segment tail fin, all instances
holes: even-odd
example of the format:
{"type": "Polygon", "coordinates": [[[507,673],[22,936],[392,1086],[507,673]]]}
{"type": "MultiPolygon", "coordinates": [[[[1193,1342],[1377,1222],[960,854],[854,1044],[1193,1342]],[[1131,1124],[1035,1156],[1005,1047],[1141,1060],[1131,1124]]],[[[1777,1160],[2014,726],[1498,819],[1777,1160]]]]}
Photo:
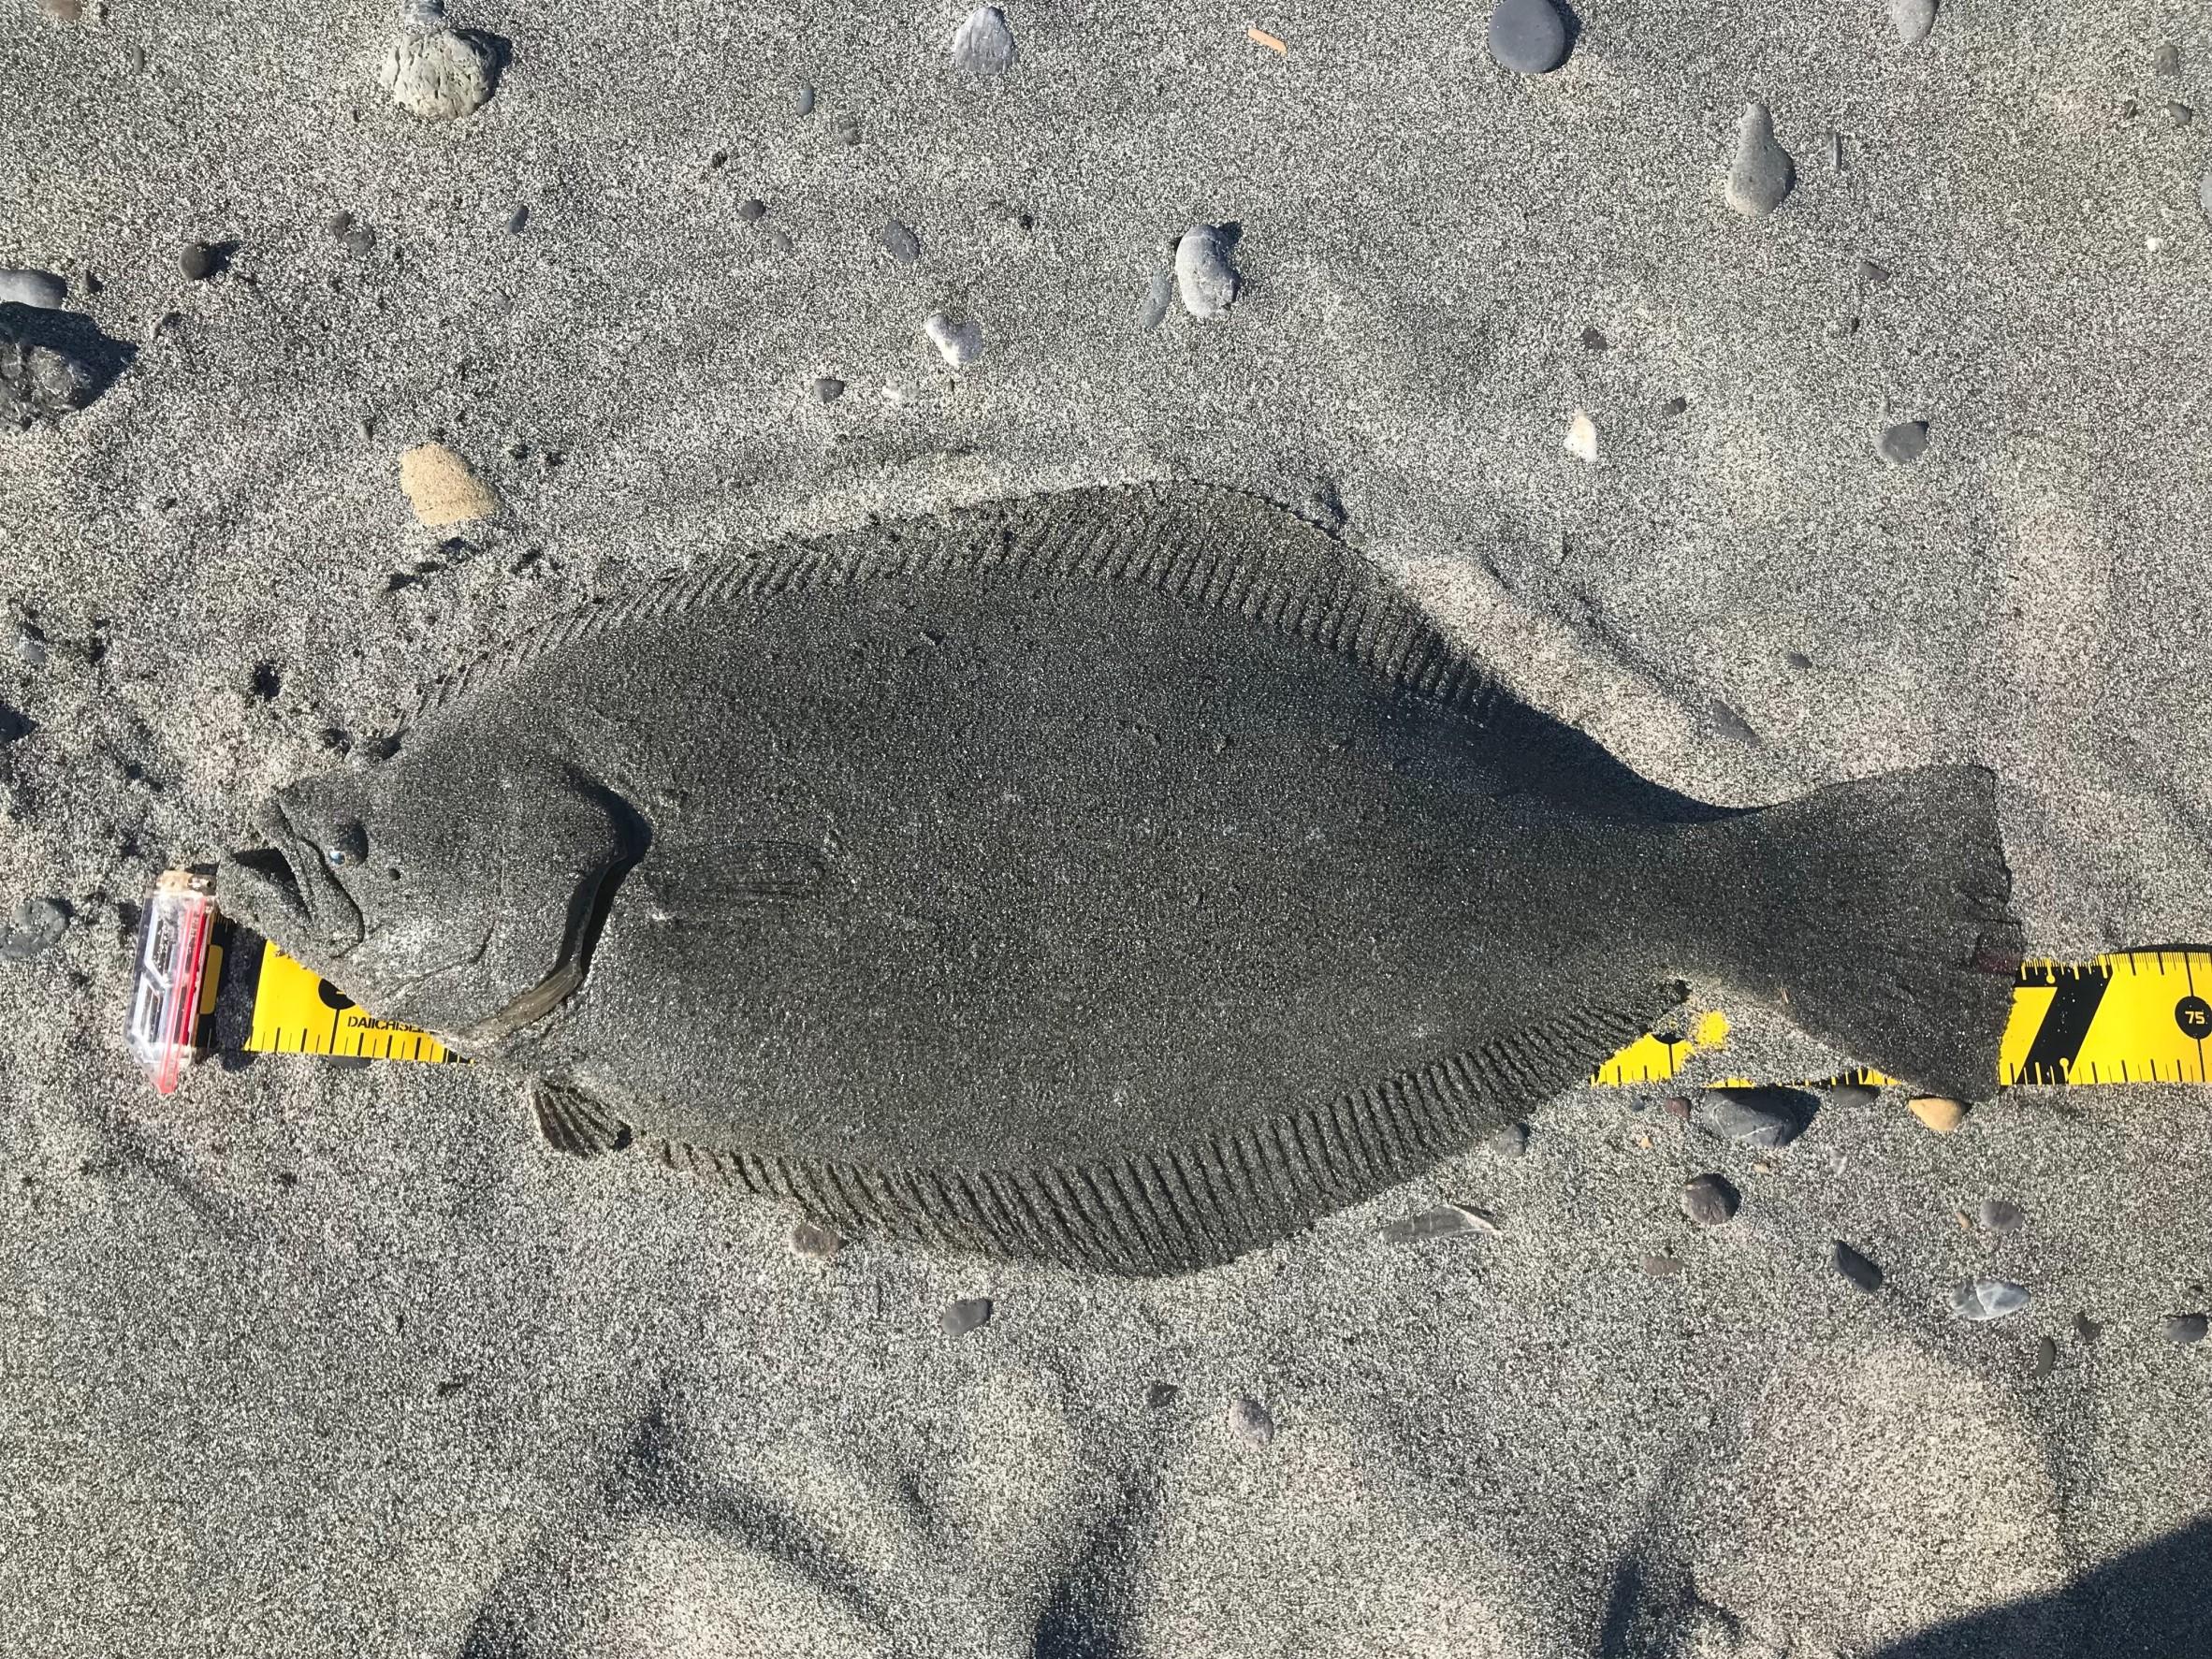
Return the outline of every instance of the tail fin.
{"type": "Polygon", "coordinates": [[[1994,776],[1980,766],[1941,766],[1891,773],[1835,787],[1695,829],[1700,872],[1714,884],[1718,968],[1749,993],[1783,1008],[1797,1026],[1866,1063],[1914,1084],[1965,1099],[1986,1099],[1996,1087],[1998,1056],[2021,948],[2020,925],[2008,910],[2011,884],[1996,818],[1994,776]]]}

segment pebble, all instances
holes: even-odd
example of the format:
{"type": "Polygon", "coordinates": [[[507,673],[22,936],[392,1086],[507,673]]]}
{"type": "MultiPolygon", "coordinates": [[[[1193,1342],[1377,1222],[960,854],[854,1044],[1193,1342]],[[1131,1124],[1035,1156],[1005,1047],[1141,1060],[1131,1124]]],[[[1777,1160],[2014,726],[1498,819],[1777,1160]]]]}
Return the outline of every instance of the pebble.
{"type": "Polygon", "coordinates": [[[509,234],[519,235],[526,229],[531,211],[527,204],[518,204],[511,211],[505,223],[505,228],[509,234]]]}
{"type": "Polygon", "coordinates": [[[993,1317],[995,1303],[988,1298],[960,1299],[950,1304],[940,1316],[939,1322],[946,1334],[956,1337],[973,1332],[987,1323],[993,1317]]]}
{"type": "MultiPolygon", "coordinates": [[[[1861,1083],[1841,1083],[1826,1090],[1826,1101],[1830,1106],[1851,1110],[1862,1109],[1873,1105],[1879,1098],[1879,1090],[1871,1084],[1861,1083]]],[[[1793,659],[1791,666],[1796,667],[1811,668],[1813,664],[1808,657],[1801,664],[1793,659]]],[[[1793,653],[1793,658],[1802,653],[1793,653]]]]}
{"type": "Polygon", "coordinates": [[[1775,138],[1770,114],[1764,103],[1749,103],[1739,125],[1736,153],[1728,174],[1725,193],[1729,207],[1748,217],[1761,217],[1772,211],[1788,195],[1794,179],[1791,160],[1775,138]]]}
{"type": "Polygon", "coordinates": [[[1165,318],[1172,303],[1175,295],[1176,276],[1174,269],[1171,264],[1155,274],[1138,306],[1137,318],[1140,327],[1147,331],[1157,328],[1165,318]]]}
{"type": "Polygon", "coordinates": [[[1861,258],[1858,269],[1858,276],[1862,284],[1870,286],[1884,285],[1889,281],[1892,274],[1889,269],[1872,259],[1861,258]]]}
{"type": "Polygon", "coordinates": [[[1580,343],[1585,349],[1596,352],[1608,351],[1610,342],[1602,330],[1594,326],[1585,327],[1580,336],[1580,343]]]}
{"type": "Polygon", "coordinates": [[[1862,1292],[1872,1294],[1881,1288],[1885,1276],[1881,1268],[1870,1259],[1841,1241],[1835,1241],[1832,1246],[1831,1260],[1836,1272],[1862,1292]]]}
{"type": "Polygon", "coordinates": [[[2212,171],[2207,171],[2201,180],[2198,192],[2201,210],[2208,221],[2212,221],[2212,171]]]}
{"type": "Polygon", "coordinates": [[[1644,1273],[1651,1277],[1669,1277],[1679,1275],[1682,1271],[1683,1264],[1677,1258],[1664,1254],[1650,1254],[1643,1258],[1641,1265],[1644,1273]]]}
{"type": "Polygon", "coordinates": [[[25,622],[18,624],[16,639],[17,656],[27,667],[43,667],[49,660],[49,651],[42,633],[33,624],[25,622]]]}
{"type": "Polygon", "coordinates": [[[1973,1322],[1988,1322],[2007,1317],[2028,1307],[2032,1300],[2030,1294],[2024,1287],[2008,1281],[1979,1279],[1960,1283],[1949,1296],[1950,1310],[1959,1318],[1973,1322]]]}
{"type": "Polygon", "coordinates": [[[2038,1338],[2030,1371],[2030,1379],[2039,1379],[2049,1375],[2056,1368],[2058,1349],[2055,1340],[2047,1335],[2038,1338]]]}
{"type": "Polygon", "coordinates": [[[1919,44],[1927,38],[1933,27],[1937,13],[1937,0],[1889,0],[1890,18],[1902,43],[1908,46],[1919,44]]]}
{"type": "Polygon", "coordinates": [[[1987,1198],[1980,1203],[1977,1214],[1978,1224],[1986,1231],[1998,1234],[2009,1234],[2018,1230],[2026,1219],[2024,1211],[2014,1201],[1998,1198],[1987,1198]]]}
{"type": "Polygon", "coordinates": [[[1678,395],[1667,400],[1660,405],[1660,414],[1669,416],[1678,416],[1685,414],[1690,404],[1686,397],[1678,395]]]}
{"type": "Polygon", "coordinates": [[[1693,1108],[1693,1126],[1733,1144],[1758,1149],[1777,1149],[1796,1139],[1810,1117],[1814,1101],[1799,1091],[1777,1087],[1716,1087],[1699,1091],[1693,1108]]]}
{"type": "Polygon", "coordinates": [[[1530,1139],[1530,1130],[1525,1124],[1517,1122],[1502,1126],[1485,1141],[1486,1149],[1493,1156],[1502,1159],[1516,1160],[1526,1156],[1530,1139]]]}
{"type": "Polygon", "coordinates": [[[956,29],[950,43],[953,67],[971,74],[992,76],[1003,75],[1011,65],[1016,52],[1013,37],[1001,12],[994,6],[981,6],[972,10],[956,29]]]}
{"type": "Polygon", "coordinates": [[[971,321],[956,322],[940,313],[933,313],[924,321],[924,330],[947,364],[955,370],[963,369],[976,360],[982,353],[982,343],[980,328],[971,321]]]}
{"type": "Polygon", "coordinates": [[[1502,67],[1522,74],[1543,74],[1557,68],[1567,58],[1569,41],[1564,21],[1551,0],[1497,0],[1489,22],[1487,37],[1490,53],[1502,67]]]}
{"type": "Polygon", "coordinates": [[[1177,242],[1174,259],[1175,281],[1184,307],[1195,317],[1204,321],[1228,313],[1239,292],[1239,280],[1230,259],[1231,240],[1221,227],[1200,226],[1186,230],[1177,242]]]}
{"type": "Polygon", "coordinates": [[[1955,1132],[1966,1120],[1967,1109],[1956,1099],[1941,1096],[1922,1095],[1910,1098],[1906,1107],[1922,1124],[1934,1132],[1946,1135],[1955,1132]]]}
{"type": "MultiPolygon", "coordinates": [[[[1810,670],[1814,666],[1812,658],[1802,650],[1791,649],[1783,653],[1785,664],[1793,670],[1800,672],[1810,670]]],[[[1840,1085],[1840,1089],[1855,1089],[1864,1085],[1840,1085]]],[[[1836,1098],[1836,1091],[1831,1091],[1831,1100],[1836,1098]]],[[[1867,1091],[1870,1097],[1872,1091],[1867,1091]]]]}
{"type": "Polygon", "coordinates": [[[848,113],[839,115],[833,124],[832,135],[834,142],[844,147],[856,147],[861,143],[862,135],[857,118],[848,113]]]}
{"type": "Polygon", "coordinates": [[[1925,455],[1928,446],[1928,427],[1926,421],[1907,421],[1888,427],[1879,441],[1879,450],[1884,458],[1894,465],[1908,465],[1915,462],[1925,455]]]}
{"type": "Polygon", "coordinates": [[[1180,1398],[1182,1391],[1180,1386],[1162,1380],[1149,1383],[1145,1392],[1145,1405],[1154,1410],[1163,1409],[1172,1404],[1180,1398]]]}
{"type": "Polygon", "coordinates": [[[2173,43],[2163,43],[2155,50],[2153,56],[2153,68],[2155,73],[2162,77],[2171,78],[2178,77],[2181,67],[2181,55],[2178,46],[2173,43]]]}
{"type": "Polygon", "coordinates": [[[1578,409],[1570,421],[1563,445],[1565,452],[1589,465],[1594,465],[1598,458],[1598,434],[1594,422],[1586,412],[1578,409]]]}
{"type": "Polygon", "coordinates": [[[424,121],[447,121],[465,117],[484,106],[493,95],[499,65],[490,45],[473,34],[446,27],[439,6],[417,4],[402,35],[387,48],[378,68],[378,81],[400,109],[424,121]]]}
{"type": "Polygon", "coordinates": [[[1673,1096],[1666,1099],[1662,1103],[1662,1108],[1666,1114],[1687,1125],[1692,1119],[1695,1106],[1688,1096],[1673,1096]]]}
{"type": "Polygon", "coordinates": [[[209,279],[220,270],[222,262],[214,249],[205,242],[195,241],[185,245],[180,253],[178,264],[180,271],[188,280],[196,282],[209,279]]]}
{"type": "Polygon", "coordinates": [[[817,400],[824,404],[834,402],[843,396],[847,388],[845,382],[833,376],[820,376],[813,382],[812,392],[817,400]]]}
{"type": "Polygon", "coordinates": [[[803,1258],[824,1261],[834,1259],[840,1251],[842,1241],[834,1230],[815,1221],[803,1219],[793,1224],[787,1240],[793,1253],[803,1258]]]}
{"type": "Polygon", "coordinates": [[[55,310],[61,309],[66,298],[66,284],[63,279],[51,273],[31,269],[0,269],[0,303],[16,303],[32,309],[55,310]]]}
{"type": "Polygon", "coordinates": [[[2204,1313],[2167,1316],[2161,1322],[2161,1332],[2166,1341],[2180,1346],[2192,1346],[2204,1342],[2212,1324],[2204,1313]]]}
{"type": "Polygon", "coordinates": [[[803,84],[795,89],[793,103],[795,114],[801,117],[811,115],[816,108],[817,96],[816,89],[812,85],[803,84]]]}
{"type": "Polygon", "coordinates": [[[11,924],[0,929],[0,961],[18,962],[33,958],[58,943],[65,932],[70,913],[64,902],[51,897],[35,897],[23,900],[11,924]]]}
{"type": "Polygon", "coordinates": [[[436,529],[494,517],[499,507],[497,496],[473,473],[466,460],[450,448],[435,443],[419,445],[403,452],[399,458],[400,481],[419,523],[436,529]]]}
{"type": "Polygon", "coordinates": [[[1705,1174],[1693,1179],[1682,1187],[1680,1202],[1684,1215],[1700,1226],[1716,1227],[1728,1223],[1738,1212],[1740,1201],[1737,1188],[1718,1174],[1705,1174]]]}
{"type": "Polygon", "coordinates": [[[920,257],[921,246],[918,237],[911,228],[900,221],[893,220],[883,226],[878,235],[879,242],[894,260],[902,265],[913,265],[920,257]]]}
{"type": "Polygon", "coordinates": [[[2181,126],[2189,124],[2193,118],[2194,111],[2192,107],[2178,101],[2169,101],[2166,108],[2170,119],[2175,125],[2181,126]]]}
{"type": "Polygon", "coordinates": [[[1474,1206],[1448,1201],[1426,1211],[1383,1224],[1376,1235],[1385,1243],[1404,1244],[1433,1238],[1461,1235],[1472,1232],[1498,1235],[1501,1230],[1495,1215],[1474,1206]]]}
{"type": "Polygon", "coordinates": [[[23,429],[39,420],[51,420],[89,404],[95,393],[99,378],[90,367],[65,352],[26,341],[4,315],[0,315],[0,429],[23,429]]]}
{"type": "Polygon", "coordinates": [[[1266,1447],[1275,1437],[1276,1426],[1271,1413],[1260,1402],[1248,1396],[1240,1396],[1231,1402],[1227,1412],[1228,1427],[1234,1435],[1254,1447],[1266,1447]]]}
{"type": "Polygon", "coordinates": [[[768,210],[764,201],[757,197],[749,197],[740,202],[735,210],[737,217],[746,224],[755,224],[764,217],[768,210]]]}
{"type": "Polygon", "coordinates": [[[344,233],[341,239],[342,244],[348,253],[357,257],[364,257],[372,251],[376,243],[376,232],[367,226],[355,226],[344,233]]]}
{"type": "Polygon", "coordinates": [[[2083,1346],[2092,1346],[2102,1337],[2103,1327],[2084,1312],[2077,1312],[2074,1320],[2074,1328],[2076,1338],[2083,1346]]]}

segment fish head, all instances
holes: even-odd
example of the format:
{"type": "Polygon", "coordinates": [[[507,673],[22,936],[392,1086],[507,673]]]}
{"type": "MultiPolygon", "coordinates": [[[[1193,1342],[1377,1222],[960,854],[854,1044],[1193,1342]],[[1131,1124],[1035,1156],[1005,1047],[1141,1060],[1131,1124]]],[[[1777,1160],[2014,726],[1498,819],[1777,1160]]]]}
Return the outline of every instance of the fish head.
{"type": "Polygon", "coordinates": [[[626,801],[547,755],[503,752],[497,743],[447,740],[304,779],[275,792],[253,816],[253,845],[226,855],[216,886],[221,906],[332,982],[371,1014],[487,1045],[552,1008],[579,982],[615,880],[642,856],[648,832],[626,801]]]}

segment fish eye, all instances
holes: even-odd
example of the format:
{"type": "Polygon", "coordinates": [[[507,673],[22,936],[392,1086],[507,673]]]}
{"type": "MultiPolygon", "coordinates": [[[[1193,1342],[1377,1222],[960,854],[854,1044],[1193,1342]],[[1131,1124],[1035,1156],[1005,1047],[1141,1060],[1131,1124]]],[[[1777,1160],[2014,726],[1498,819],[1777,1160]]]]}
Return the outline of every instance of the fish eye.
{"type": "Polygon", "coordinates": [[[337,826],[324,845],[323,851],[328,863],[335,867],[361,863],[367,858],[369,849],[366,829],[357,821],[344,822],[337,826]]]}

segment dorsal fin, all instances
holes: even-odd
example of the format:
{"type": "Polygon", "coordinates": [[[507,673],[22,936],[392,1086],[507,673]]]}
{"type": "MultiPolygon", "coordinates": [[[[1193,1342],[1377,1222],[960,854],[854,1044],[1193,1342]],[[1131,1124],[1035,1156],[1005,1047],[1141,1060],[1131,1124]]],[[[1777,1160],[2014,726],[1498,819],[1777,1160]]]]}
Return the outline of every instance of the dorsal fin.
{"type": "Polygon", "coordinates": [[[631,621],[772,595],[947,570],[994,570],[1142,584],[1195,604],[1229,610],[1357,662],[1400,690],[1453,711],[1478,717],[1499,691],[1495,681],[1454,648],[1414,602],[1328,531],[1261,497],[1222,486],[1174,482],[1094,487],[964,508],[939,517],[885,522],[826,538],[794,538],[727,555],[614,602],[593,604],[547,620],[425,686],[403,729],[555,650],[610,633],[631,621]]]}

